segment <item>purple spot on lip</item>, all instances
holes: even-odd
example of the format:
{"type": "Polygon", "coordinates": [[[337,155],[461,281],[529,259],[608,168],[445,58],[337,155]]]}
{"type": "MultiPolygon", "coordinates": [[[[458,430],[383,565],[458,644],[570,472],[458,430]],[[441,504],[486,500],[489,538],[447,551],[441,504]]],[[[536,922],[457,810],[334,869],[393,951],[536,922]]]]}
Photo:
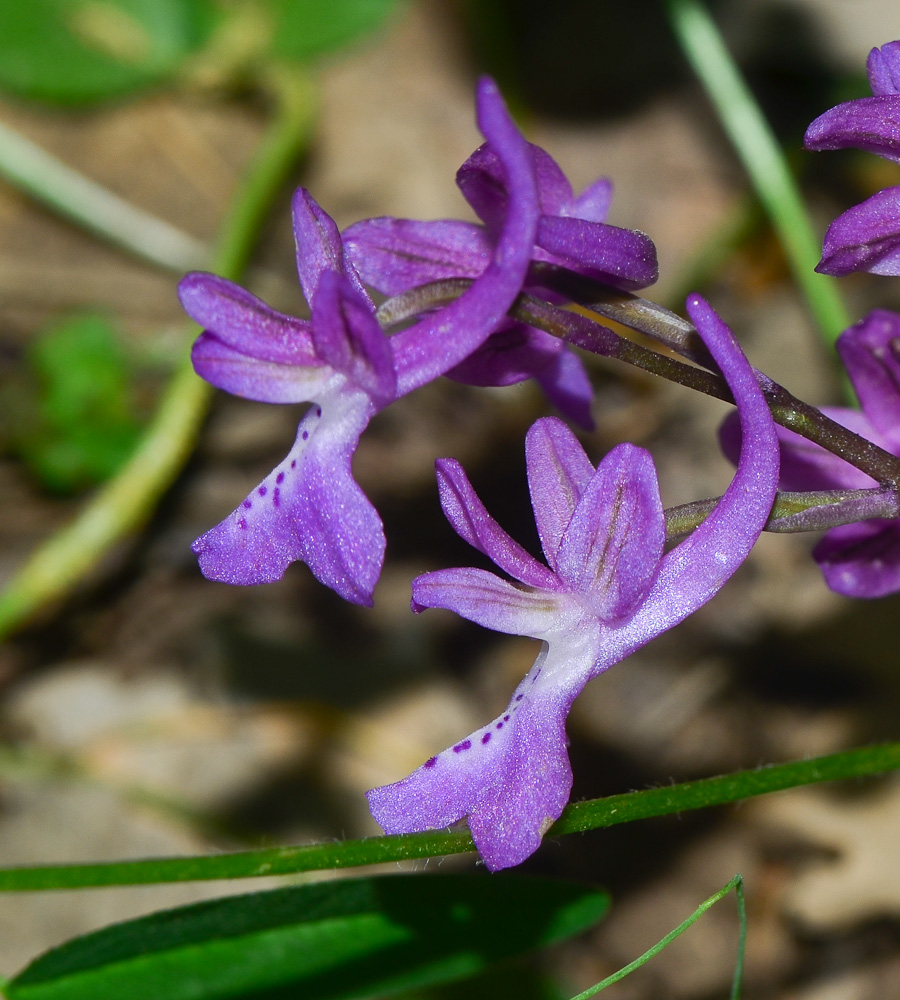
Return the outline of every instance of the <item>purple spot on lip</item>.
{"type": "MultiPolygon", "coordinates": [[[[302,438],[305,442],[309,437],[309,432],[305,429],[302,433],[302,438]]],[[[292,460],[292,468],[296,468],[296,460],[292,460]]]]}
{"type": "Polygon", "coordinates": [[[277,508],[280,504],[280,490],[276,487],[273,494],[273,506],[277,508]]]}
{"type": "Polygon", "coordinates": [[[495,728],[498,730],[502,729],[504,724],[501,720],[500,722],[497,723],[495,728]]]}
{"type": "MultiPolygon", "coordinates": [[[[291,465],[291,469],[295,469],[296,467],[296,460],[292,460],[291,465]]],[[[308,436],[308,432],[304,432],[305,435],[308,436]]]]}
{"type": "Polygon", "coordinates": [[[453,752],[458,753],[467,750],[471,747],[471,740],[466,740],[458,744],[453,747],[453,752]]]}
{"type": "Polygon", "coordinates": [[[252,501],[249,499],[245,499],[242,504],[242,506],[246,509],[251,509],[252,507],[252,501]]]}
{"type": "Polygon", "coordinates": [[[508,714],[504,716],[503,719],[504,722],[508,722],[510,718],[510,715],[508,714]]]}
{"type": "Polygon", "coordinates": [[[265,497],[267,493],[267,487],[265,485],[258,487],[258,493],[260,497],[265,497]]]}
{"type": "Polygon", "coordinates": [[[515,701],[517,702],[521,701],[524,697],[524,694],[519,694],[518,696],[517,694],[515,701]]]}
{"type": "Polygon", "coordinates": [[[280,472],[276,478],[276,482],[279,486],[284,482],[285,476],[285,472],[280,472]]]}
{"type": "Polygon", "coordinates": [[[492,733],[486,732],[482,737],[481,742],[482,744],[486,744],[490,741],[492,733]]]}
{"type": "Polygon", "coordinates": [[[317,406],[316,409],[316,416],[320,418],[322,414],[322,410],[321,406],[317,406]]]}
{"type": "Polygon", "coordinates": [[[423,766],[427,768],[431,768],[434,767],[437,761],[437,757],[435,756],[429,759],[425,762],[423,766]]]}
{"type": "Polygon", "coordinates": [[[244,518],[240,518],[238,522],[239,528],[243,530],[246,530],[247,526],[247,522],[244,518]]]}

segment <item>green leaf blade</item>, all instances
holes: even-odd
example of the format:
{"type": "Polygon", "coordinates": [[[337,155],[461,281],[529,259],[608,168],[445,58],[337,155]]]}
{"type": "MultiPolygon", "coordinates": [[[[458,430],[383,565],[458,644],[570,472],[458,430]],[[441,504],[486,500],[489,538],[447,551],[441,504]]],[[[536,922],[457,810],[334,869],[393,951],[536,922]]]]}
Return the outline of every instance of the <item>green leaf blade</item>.
{"type": "Polygon", "coordinates": [[[339,881],[225,898],[168,911],[113,926],[74,940],[40,957],[8,985],[9,1000],[159,1000],[210,1000],[214,998],[302,996],[306,1000],[333,1000],[431,985],[474,974],[502,959],[557,942],[584,930],[605,916],[610,901],[604,892],[574,884],[512,876],[455,875],[426,877],[397,876],[339,881]]]}

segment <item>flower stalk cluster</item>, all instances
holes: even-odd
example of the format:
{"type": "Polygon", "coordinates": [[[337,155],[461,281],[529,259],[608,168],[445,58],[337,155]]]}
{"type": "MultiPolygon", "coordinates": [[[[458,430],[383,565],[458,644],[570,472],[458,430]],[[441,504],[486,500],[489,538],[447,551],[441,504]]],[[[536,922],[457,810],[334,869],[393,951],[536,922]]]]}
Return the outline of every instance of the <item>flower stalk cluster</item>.
{"type": "MultiPolygon", "coordinates": [[[[204,328],[192,351],[196,372],[221,389],[266,403],[309,403],[287,457],[226,518],[194,542],[201,569],[211,579],[242,585],[277,581],[293,562],[304,562],[317,579],[350,602],[371,605],[387,545],[380,517],[353,477],[352,454],[372,417],[398,399],[444,376],[472,386],[503,386],[534,378],[560,416],[541,417],[528,431],[525,446],[528,485],[544,561],[532,556],[493,520],[455,459],[439,459],[436,476],[443,510],[457,534],[492,561],[499,573],[469,567],[436,570],[412,581],[412,609],[446,608],[489,629],[538,639],[537,660],[501,714],[398,781],[368,792],[371,811],[386,832],[404,833],[448,826],[465,819],[488,868],[505,868],[527,859],[568,802],[572,779],[564,735],[567,713],[585,684],[710,601],[746,558],[762,531],[827,531],[813,552],[833,590],[867,598],[900,590],[900,317],[878,310],[844,333],[838,346],[862,410],[815,409],[750,366],[731,330],[700,295],[690,295],[683,318],[635,294],[657,279],[656,249],[648,235],[607,224],[612,185],[602,178],[577,195],[553,159],[518,133],[492,80],[479,82],[475,113],[485,141],[459,169],[456,183],[480,221],[377,218],[356,223],[342,233],[307,190],[298,190],[292,203],[298,274],[311,314],[307,321],[278,313],[245,290],[212,274],[190,273],[179,286],[184,309],[204,328]],[[665,510],[651,454],[633,445],[619,445],[595,463],[568,425],[592,430],[592,384],[579,355],[584,351],[616,359],[735,405],[720,437],[737,470],[724,495],[665,510]],[[612,330],[609,320],[651,337],[660,349],[650,349],[612,330]]],[[[900,43],[889,44],[869,58],[873,97],[836,108],[813,123],[806,138],[810,149],[856,145],[899,160],[900,43]]],[[[828,232],[821,269],[836,274],[858,269],[896,275],[900,241],[896,188],[843,215],[828,232]]]]}

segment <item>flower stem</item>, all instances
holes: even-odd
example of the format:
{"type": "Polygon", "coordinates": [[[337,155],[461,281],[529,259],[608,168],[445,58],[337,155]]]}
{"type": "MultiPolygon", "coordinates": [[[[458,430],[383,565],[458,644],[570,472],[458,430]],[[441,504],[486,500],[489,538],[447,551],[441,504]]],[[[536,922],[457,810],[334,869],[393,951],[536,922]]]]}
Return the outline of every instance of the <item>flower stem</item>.
{"type": "Polygon", "coordinates": [[[177,273],[209,265],[209,250],[204,244],[170,224],[138,208],[65,164],[8,126],[0,123],[0,176],[59,214],[104,239],[155,265],[177,273]]]}
{"type": "MultiPolygon", "coordinates": [[[[469,832],[428,831],[421,833],[374,837],[358,840],[273,848],[186,858],[159,858],[146,860],[0,869],[0,891],[31,891],[284,875],[470,852],[475,849],[469,832]]],[[[853,749],[828,756],[740,771],[727,775],[570,804],[547,834],[553,836],[592,830],[663,815],[737,802],[747,798],[811,784],[871,776],[900,769],[900,742],[853,749]]]]}
{"type": "Polygon", "coordinates": [[[715,23],[699,0],[668,0],[668,10],[673,29],[687,58],[703,85],[720,118],[721,123],[744,166],[783,246],[796,280],[827,343],[831,345],[851,321],[834,279],[813,271],[820,257],[820,245],[782,151],[759,107],[730,54],[715,23]]]}
{"type": "MultiPolygon", "coordinates": [[[[211,397],[211,387],[194,374],[187,349],[163,394],[156,412],[131,458],[115,477],[97,491],[75,520],[40,546],[0,593],[0,638],[24,624],[44,605],[67,594],[86,573],[95,567],[112,546],[145,523],[191,453],[211,397]]],[[[271,80],[275,107],[268,131],[254,157],[224,221],[212,264],[217,273],[233,280],[239,278],[248,261],[263,222],[289,170],[310,139],[313,116],[313,103],[307,78],[284,74],[271,80]]]]}
{"type": "MultiPolygon", "coordinates": [[[[555,306],[535,296],[522,294],[510,310],[509,315],[600,356],[616,359],[724,401],[734,402],[730,391],[721,375],[695,367],[632,342],[584,315],[555,306]]],[[[629,293],[611,289],[561,269],[543,264],[531,268],[536,283],[543,284],[601,315],[647,335],[700,365],[716,368],[693,326],[686,320],[662,306],[629,293]]],[[[881,484],[900,487],[900,458],[844,427],[757,370],[756,375],[776,423],[798,433],[867,473],[881,484]]],[[[385,326],[398,323],[422,311],[446,304],[459,296],[471,283],[471,279],[449,279],[423,285],[387,300],[378,309],[378,319],[385,326]]]]}

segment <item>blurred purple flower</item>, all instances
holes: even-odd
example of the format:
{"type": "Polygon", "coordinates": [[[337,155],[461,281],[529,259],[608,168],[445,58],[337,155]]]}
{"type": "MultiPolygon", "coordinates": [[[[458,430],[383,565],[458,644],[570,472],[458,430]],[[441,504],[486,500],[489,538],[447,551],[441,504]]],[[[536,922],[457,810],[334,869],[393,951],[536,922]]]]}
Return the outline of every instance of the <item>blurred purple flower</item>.
{"type": "Polygon", "coordinates": [[[508,180],[510,195],[500,234],[479,277],[459,299],[389,339],[376,321],[374,306],[344,248],[336,225],[303,188],[292,201],[299,281],[312,312],[309,322],[279,313],[233,283],[205,273],[188,274],[178,288],[186,312],[205,329],[194,345],[192,358],[197,373],[216,386],[246,398],[275,403],[311,402],[290,453],[230,516],[193,543],[205,576],[232,584],[255,584],[280,579],[290,562],[304,560],[319,580],[354,603],[371,604],[386,545],[380,518],[352,476],[351,463],[360,435],[373,415],[395,399],[443,374],[480,346],[499,325],[521,289],[530,262],[538,218],[538,195],[528,147],[512,122],[493,81],[481,80],[476,99],[478,123],[508,180]]]}
{"type": "MultiPolygon", "coordinates": [[[[836,345],[861,405],[861,409],[822,407],[824,413],[839,423],[891,453],[900,455],[900,315],[877,309],[841,335],[836,345]]],[[[812,551],[830,589],[851,597],[876,598],[900,591],[900,522],[894,519],[874,518],[829,529],[812,551]]],[[[781,487],[790,490],[864,489],[877,486],[877,482],[859,469],[792,431],[777,427],[781,448],[781,487]]],[[[722,429],[723,448],[729,456],[736,456],[740,446],[740,430],[729,417],[722,429]]]]}
{"type": "Polygon", "coordinates": [[[528,479],[536,523],[547,565],[536,560],[501,529],[484,508],[457,461],[441,459],[436,466],[443,510],[458,534],[514,579],[510,581],[475,567],[443,570],[420,576],[413,584],[413,610],[441,606],[493,630],[542,639],[542,651],[503,713],[487,725],[428,761],[404,780],[368,792],[371,812],[387,833],[405,833],[449,826],[466,816],[474,840],[489,870],[517,865],[532,853],[568,801],[572,782],[564,723],[573,701],[587,682],[708,602],[745,559],[770,514],[778,476],[778,448],[772,419],[753,373],[729,330],[698,295],[688,300],[688,311],[733,391],[746,441],[734,479],[712,514],[682,544],[665,553],[665,521],[653,460],[645,450],[628,444],[615,447],[595,469],[572,433],[557,418],[542,418],[531,427],[526,440],[528,479]]]}
{"type": "MultiPolygon", "coordinates": [[[[467,200],[483,222],[482,226],[458,220],[423,221],[383,217],[352,224],[344,233],[347,252],[365,282],[386,295],[397,295],[419,285],[448,278],[477,278],[493,255],[510,196],[510,186],[494,150],[487,144],[479,148],[457,172],[457,182],[467,200]]],[[[530,145],[532,167],[538,182],[540,213],[532,259],[555,264],[621,289],[643,288],[657,280],[658,272],[655,246],[647,235],[605,224],[611,196],[611,183],[605,179],[597,180],[577,198],[564,174],[552,157],[538,146],[530,145]]],[[[471,356],[446,374],[467,384],[503,386],[534,377],[560,411],[583,426],[590,427],[591,384],[580,362],[559,339],[532,327],[510,320],[471,356]]]]}
{"type": "MultiPolygon", "coordinates": [[[[805,147],[811,150],[858,148],[900,163],[900,41],[894,41],[870,52],[867,69],[873,96],[842,103],[816,119],[805,133],[805,147]]],[[[822,259],[816,268],[818,272],[841,276],[860,270],[883,275],[900,275],[900,186],[883,190],[839,216],[830,226],[825,236],[822,259]]]]}

